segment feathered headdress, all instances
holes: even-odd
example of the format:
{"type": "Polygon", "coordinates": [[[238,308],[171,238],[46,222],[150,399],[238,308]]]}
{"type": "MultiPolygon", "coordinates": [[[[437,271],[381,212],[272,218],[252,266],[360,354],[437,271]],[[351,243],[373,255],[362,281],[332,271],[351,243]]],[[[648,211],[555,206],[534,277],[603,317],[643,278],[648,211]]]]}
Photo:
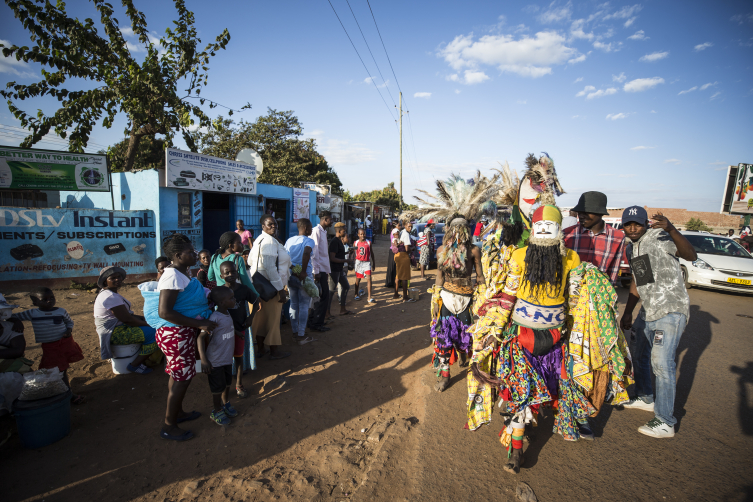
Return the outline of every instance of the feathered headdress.
{"type": "Polygon", "coordinates": [[[405,213],[408,218],[428,218],[448,220],[455,216],[461,216],[468,220],[477,220],[483,215],[496,216],[496,203],[492,200],[499,189],[498,185],[499,173],[490,179],[482,175],[478,170],[475,177],[468,181],[453,173],[448,180],[436,180],[437,192],[435,196],[424,190],[419,190],[426,198],[414,197],[421,205],[418,209],[405,213]]]}
{"type": "Polygon", "coordinates": [[[507,162],[503,166],[500,162],[501,169],[494,169],[498,174],[499,178],[498,189],[493,199],[497,206],[498,210],[505,208],[511,209],[518,201],[518,193],[520,182],[518,175],[512,170],[507,162]]]}
{"type": "Polygon", "coordinates": [[[518,196],[518,205],[520,213],[529,229],[531,216],[534,210],[541,205],[556,205],[555,197],[564,194],[564,190],[558,180],[553,160],[546,152],[542,152],[542,156],[537,160],[533,154],[529,154],[525,161],[527,168],[521,181],[518,196]]]}

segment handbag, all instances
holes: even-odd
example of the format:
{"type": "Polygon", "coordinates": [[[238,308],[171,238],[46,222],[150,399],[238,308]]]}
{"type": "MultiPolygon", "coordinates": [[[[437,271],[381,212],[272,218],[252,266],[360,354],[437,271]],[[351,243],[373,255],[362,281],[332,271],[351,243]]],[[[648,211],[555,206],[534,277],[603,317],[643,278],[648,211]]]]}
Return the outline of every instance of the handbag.
{"type": "Polygon", "coordinates": [[[264,275],[259,272],[261,243],[256,246],[258,250],[257,265],[257,270],[251,278],[253,284],[261,299],[266,302],[270,301],[278,295],[278,291],[264,275]]]}

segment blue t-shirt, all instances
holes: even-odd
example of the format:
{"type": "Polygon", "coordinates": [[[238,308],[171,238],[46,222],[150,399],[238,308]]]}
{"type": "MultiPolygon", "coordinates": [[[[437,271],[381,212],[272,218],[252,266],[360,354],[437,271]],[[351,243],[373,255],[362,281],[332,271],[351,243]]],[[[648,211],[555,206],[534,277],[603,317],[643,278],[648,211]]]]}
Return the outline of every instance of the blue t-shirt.
{"type": "MultiPolygon", "coordinates": [[[[298,235],[287,240],[285,245],[285,249],[289,253],[292,265],[302,265],[303,256],[305,247],[311,247],[312,254],[315,247],[315,243],[313,239],[307,236],[298,235]]],[[[309,260],[308,266],[306,272],[308,276],[312,275],[313,265],[312,267],[313,256],[309,260]]]]}

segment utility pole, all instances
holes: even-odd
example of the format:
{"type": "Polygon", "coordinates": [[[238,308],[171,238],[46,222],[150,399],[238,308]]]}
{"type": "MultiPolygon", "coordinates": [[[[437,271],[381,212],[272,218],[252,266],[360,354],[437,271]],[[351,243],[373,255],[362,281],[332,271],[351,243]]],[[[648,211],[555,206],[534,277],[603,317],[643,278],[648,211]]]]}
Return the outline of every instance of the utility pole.
{"type": "Polygon", "coordinates": [[[403,194],[402,171],[402,94],[400,91],[399,96],[399,132],[400,140],[399,138],[400,148],[400,199],[399,203],[400,211],[402,214],[403,204],[403,194]]]}

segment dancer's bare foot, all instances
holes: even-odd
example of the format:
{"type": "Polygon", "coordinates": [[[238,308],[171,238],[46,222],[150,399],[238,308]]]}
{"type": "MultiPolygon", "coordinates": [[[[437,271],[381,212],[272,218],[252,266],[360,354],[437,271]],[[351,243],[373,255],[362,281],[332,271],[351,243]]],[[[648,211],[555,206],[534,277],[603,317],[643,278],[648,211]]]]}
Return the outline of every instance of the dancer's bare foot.
{"type": "Polygon", "coordinates": [[[435,386],[435,390],[438,392],[442,392],[448,388],[450,379],[449,377],[441,377],[435,386]]]}
{"type": "Polygon", "coordinates": [[[524,462],[524,458],[523,454],[522,449],[513,449],[511,457],[506,461],[505,465],[503,465],[503,469],[507,472],[515,474],[519,473],[520,467],[524,462]]]}

